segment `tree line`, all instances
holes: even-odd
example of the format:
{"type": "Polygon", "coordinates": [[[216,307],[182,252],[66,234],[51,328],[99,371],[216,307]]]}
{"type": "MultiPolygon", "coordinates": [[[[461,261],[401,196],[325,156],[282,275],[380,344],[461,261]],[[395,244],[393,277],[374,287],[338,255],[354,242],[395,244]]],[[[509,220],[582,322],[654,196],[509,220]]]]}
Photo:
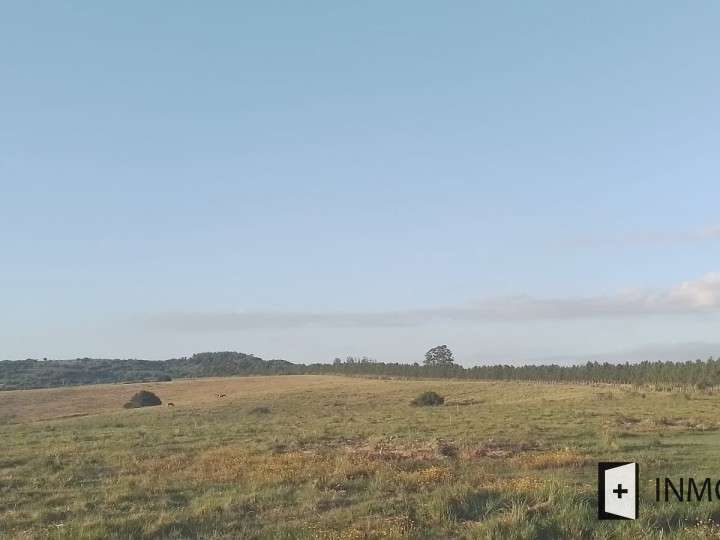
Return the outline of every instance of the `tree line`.
{"type": "Polygon", "coordinates": [[[309,366],[310,371],[317,373],[332,373],[350,375],[383,376],[406,378],[449,378],[487,380],[590,383],[631,384],[635,385],[648,384],[671,386],[692,386],[703,389],[720,384],[720,358],[682,362],[673,362],[607,363],[590,362],[574,365],[491,365],[466,368],[455,364],[452,352],[445,344],[427,350],[423,364],[384,363],[365,357],[360,358],[348,357],[343,361],[337,357],[331,365],[315,364],[309,366]]]}
{"type": "Polygon", "coordinates": [[[720,384],[720,359],[713,359],[682,362],[658,362],[622,363],[618,364],[591,362],[579,365],[493,365],[465,368],[452,363],[439,365],[390,363],[380,362],[369,359],[359,361],[350,357],[344,361],[336,361],[332,365],[314,364],[308,367],[311,373],[328,373],[350,375],[383,376],[405,378],[449,378],[483,380],[596,383],[625,384],[646,384],[686,386],[705,388],[720,384]]]}
{"type": "Polygon", "coordinates": [[[331,363],[298,364],[282,360],[264,360],[256,356],[235,352],[210,352],[161,361],[108,359],[40,360],[0,361],[0,390],[24,389],[88,384],[168,381],[177,378],[235,376],[304,374],[330,374],[358,376],[405,378],[451,378],[458,379],[621,384],[709,387],[720,385],[720,358],[682,362],[645,362],[616,364],[592,362],[576,365],[490,365],[465,368],[456,364],[451,351],[445,344],[429,350],[421,364],[379,362],[368,357],[355,357],[337,358],[331,363]]]}

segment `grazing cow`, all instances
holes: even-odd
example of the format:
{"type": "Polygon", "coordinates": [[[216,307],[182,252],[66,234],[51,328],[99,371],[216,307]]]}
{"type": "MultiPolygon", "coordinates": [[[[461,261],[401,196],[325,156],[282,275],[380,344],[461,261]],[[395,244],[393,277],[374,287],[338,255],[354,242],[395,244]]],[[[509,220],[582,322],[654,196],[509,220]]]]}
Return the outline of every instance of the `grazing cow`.
{"type": "Polygon", "coordinates": [[[173,407],[175,406],[173,402],[169,402],[167,403],[168,407],[173,407]]]}

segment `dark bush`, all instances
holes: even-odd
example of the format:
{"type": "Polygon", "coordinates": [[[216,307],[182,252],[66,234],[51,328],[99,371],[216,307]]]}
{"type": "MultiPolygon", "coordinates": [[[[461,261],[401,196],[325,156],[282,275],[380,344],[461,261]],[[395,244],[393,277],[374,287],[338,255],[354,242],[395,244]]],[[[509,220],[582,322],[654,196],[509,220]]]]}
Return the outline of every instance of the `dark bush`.
{"type": "Polygon", "coordinates": [[[143,390],[136,393],[124,406],[126,408],[135,408],[151,406],[157,406],[163,404],[158,396],[151,392],[143,390]]]}
{"type": "Polygon", "coordinates": [[[168,375],[161,375],[156,378],[157,382],[168,382],[172,381],[172,377],[168,375]]]}
{"type": "Polygon", "coordinates": [[[444,404],[444,397],[440,396],[440,395],[433,391],[426,391],[421,394],[411,402],[412,405],[417,406],[438,406],[444,404]]]}
{"type": "Polygon", "coordinates": [[[437,446],[437,451],[440,456],[452,458],[457,457],[458,453],[457,447],[449,443],[441,441],[438,441],[437,446]]]}

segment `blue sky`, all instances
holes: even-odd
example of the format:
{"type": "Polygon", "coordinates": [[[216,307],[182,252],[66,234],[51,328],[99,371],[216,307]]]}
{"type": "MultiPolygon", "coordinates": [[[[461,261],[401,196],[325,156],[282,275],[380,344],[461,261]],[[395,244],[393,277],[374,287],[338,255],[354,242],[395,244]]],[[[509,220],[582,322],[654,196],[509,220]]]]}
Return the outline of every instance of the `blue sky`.
{"type": "Polygon", "coordinates": [[[127,2],[112,6],[89,2],[6,2],[0,14],[0,358],[100,356],[162,358],[205,350],[231,349],[300,361],[330,361],[335,355],[365,354],[389,361],[416,361],[432,345],[448,343],[463,363],[597,356],[614,360],[719,354],[720,272],[720,143],[718,3],[605,2],[590,6],[571,2],[372,2],[352,3],[324,2],[127,2]]]}

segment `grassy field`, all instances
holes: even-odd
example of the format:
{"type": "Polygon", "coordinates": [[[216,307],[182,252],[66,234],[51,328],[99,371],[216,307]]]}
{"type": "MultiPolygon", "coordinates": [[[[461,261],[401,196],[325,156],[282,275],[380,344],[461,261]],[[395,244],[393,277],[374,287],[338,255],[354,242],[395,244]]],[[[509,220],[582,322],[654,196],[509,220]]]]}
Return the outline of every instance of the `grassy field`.
{"type": "Polygon", "coordinates": [[[720,538],[720,507],[719,503],[655,503],[654,476],[720,477],[720,395],[597,386],[551,385],[509,382],[391,381],[314,376],[287,376],[190,380],[156,384],[112,385],[0,393],[0,538],[310,538],[329,539],[404,538],[720,538]],[[641,466],[641,519],[634,522],[598,522],[596,518],[596,462],[600,460],[638,461],[641,466]],[[125,410],[121,405],[138,389],[149,389],[176,406],[125,410]],[[434,390],[446,397],[445,406],[413,407],[408,403],[423,390],[434,390]]]}

